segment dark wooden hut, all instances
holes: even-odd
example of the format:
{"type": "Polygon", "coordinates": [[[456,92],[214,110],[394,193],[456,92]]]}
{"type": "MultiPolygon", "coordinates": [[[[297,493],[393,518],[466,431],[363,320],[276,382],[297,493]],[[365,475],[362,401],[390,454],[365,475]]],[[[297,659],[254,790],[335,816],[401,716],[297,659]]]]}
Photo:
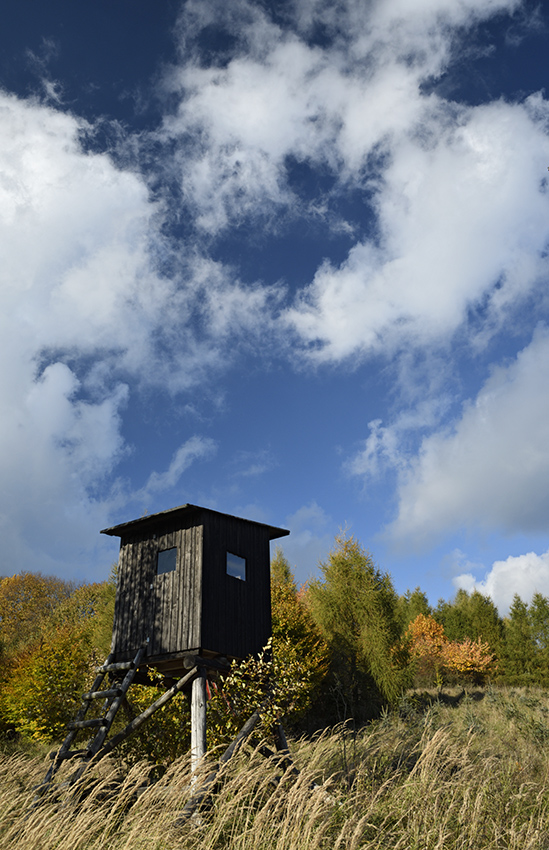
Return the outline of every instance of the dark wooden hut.
{"type": "Polygon", "coordinates": [[[287,530],[232,516],[198,506],[189,504],[105,529],[101,532],[121,539],[113,634],[114,661],[128,661],[145,641],[148,645],[146,662],[168,676],[181,672],[183,656],[193,654],[209,657],[243,658],[262,649],[271,634],[270,581],[270,540],[287,535],[287,530]]]}

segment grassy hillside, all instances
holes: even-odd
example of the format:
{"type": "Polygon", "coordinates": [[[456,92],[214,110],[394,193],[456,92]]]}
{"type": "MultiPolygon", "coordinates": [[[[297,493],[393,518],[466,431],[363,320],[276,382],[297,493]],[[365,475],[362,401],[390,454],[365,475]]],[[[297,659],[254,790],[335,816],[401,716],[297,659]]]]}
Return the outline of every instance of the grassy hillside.
{"type": "Polygon", "coordinates": [[[44,777],[45,759],[16,751],[1,758],[0,843],[4,849],[65,850],[192,848],[196,850],[238,848],[253,850],[354,850],[371,848],[393,850],[483,850],[487,848],[515,848],[521,850],[549,848],[549,692],[531,689],[486,689],[466,695],[458,691],[442,700],[410,692],[398,710],[356,732],[343,726],[312,739],[295,741],[290,745],[301,776],[284,775],[252,748],[245,749],[228,767],[209,806],[191,820],[178,824],[177,817],[189,795],[188,763],[176,762],[160,781],[146,786],[148,767],[140,764],[127,772],[116,761],[102,763],[90,780],[89,793],[77,808],[69,800],[63,805],[44,802],[29,813],[33,785],[44,777]]]}

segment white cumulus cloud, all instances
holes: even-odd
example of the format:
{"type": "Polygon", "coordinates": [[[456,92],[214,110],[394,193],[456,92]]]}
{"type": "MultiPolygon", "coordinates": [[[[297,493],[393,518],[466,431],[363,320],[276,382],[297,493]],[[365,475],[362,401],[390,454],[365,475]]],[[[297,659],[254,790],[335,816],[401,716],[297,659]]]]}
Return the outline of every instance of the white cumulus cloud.
{"type": "Polygon", "coordinates": [[[455,577],[453,581],[456,588],[461,588],[471,592],[476,590],[492,599],[498,608],[500,615],[505,616],[508,612],[516,593],[525,602],[529,605],[535,592],[549,597],[549,551],[539,555],[533,552],[517,556],[511,556],[504,560],[495,561],[487,574],[482,579],[478,579],[471,573],[464,573],[455,577]]]}
{"type": "Polygon", "coordinates": [[[549,150],[547,103],[537,96],[522,104],[499,103],[454,111],[441,105],[425,104],[422,127],[414,124],[391,144],[391,160],[379,184],[376,199],[380,228],[378,245],[369,240],[354,246],[340,267],[326,261],[286,316],[318,361],[338,361],[359,354],[384,353],[393,354],[409,346],[446,345],[466,320],[469,307],[481,305],[487,315],[483,333],[487,336],[508,317],[508,309],[535,289],[547,267],[544,253],[549,237],[549,199],[543,177],[549,150]]]}
{"type": "MultiPolygon", "coordinates": [[[[534,289],[546,267],[544,253],[549,237],[549,197],[543,180],[549,155],[549,107],[540,93],[518,103],[501,101],[475,106],[460,105],[436,93],[431,84],[450,68],[467,30],[498,13],[512,13],[520,4],[514,0],[397,2],[341,3],[332,9],[323,1],[296,8],[294,26],[281,27],[257,4],[242,1],[229,5],[213,1],[186,3],[177,32],[182,43],[181,62],[166,75],[165,84],[179,105],[165,121],[160,135],[176,146],[172,170],[197,230],[212,237],[237,223],[260,221],[265,230],[297,215],[330,220],[330,202],[352,191],[363,197],[365,215],[374,213],[376,235],[357,239],[342,263],[321,262],[312,281],[304,281],[282,321],[300,339],[304,354],[318,362],[340,361],[380,352],[391,354],[413,345],[445,344],[467,319],[467,309],[481,305],[486,312],[485,339],[507,317],[507,309],[534,289]],[[232,39],[231,53],[212,64],[190,47],[190,38],[215,25],[232,39]],[[331,176],[332,188],[314,199],[304,197],[291,178],[294,163],[307,165],[314,173],[331,176]],[[323,46],[306,39],[317,23],[324,26],[329,37],[323,46]]],[[[349,233],[361,227],[356,221],[348,221],[349,233]]]]}
{"type": "Polygon", "coordinates": [[[547,531],[549,511],[549,365],[549,333],[546,328],[540,328],[529,345],[509,364],[496,367],[474,400],[464,406],[461,417],[450,427],[424,438],[420,451],[400,478],[398,516],[387,531],[388,536],[397,541],[426,546],[447,532],[467,528],[508,533],[547,531]]]}

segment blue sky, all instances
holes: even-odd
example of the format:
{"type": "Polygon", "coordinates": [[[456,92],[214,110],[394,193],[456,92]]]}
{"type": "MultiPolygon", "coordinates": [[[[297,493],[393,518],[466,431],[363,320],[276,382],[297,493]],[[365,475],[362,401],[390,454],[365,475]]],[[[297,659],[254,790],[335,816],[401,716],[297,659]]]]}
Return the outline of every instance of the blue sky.
{"type": "Polygon", "coordinates": [[[282,546],[300,582],[315,574],[341,528],[356,536],[391,576],[399,593],[420,585],[432,602],[478,586],[505,612],[516,591],[527,601],[536,590],[549,595],[549,296],[548,288],[549,178],[549,8],[520,0],[278,0],[98,1],[90,3],[5,1],[0,39],[0,323],[0,520],[4,576],[25,568],[87,581],[105,578],[116,555],[116,541],[99,535],[100,528],[189,502],[291,529],[282,546]]]}

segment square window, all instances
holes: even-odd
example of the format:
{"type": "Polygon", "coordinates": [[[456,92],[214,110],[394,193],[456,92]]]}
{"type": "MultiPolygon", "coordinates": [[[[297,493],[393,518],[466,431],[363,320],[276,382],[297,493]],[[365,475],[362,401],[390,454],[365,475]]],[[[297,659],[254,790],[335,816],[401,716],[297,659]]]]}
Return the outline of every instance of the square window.
{"type": "Polygon", "coordinates": [[[246,559],[228,552],[227,551],[226,570],[227,574],[243,581],[246,581],[246,559]]]}
{"type": "Polygon", "coordinates": [[[177,548],[176,547],[165,550],[159,551],[157,557],[157,575],[168,573],[176,570],[177,562],[177,548]]]}

